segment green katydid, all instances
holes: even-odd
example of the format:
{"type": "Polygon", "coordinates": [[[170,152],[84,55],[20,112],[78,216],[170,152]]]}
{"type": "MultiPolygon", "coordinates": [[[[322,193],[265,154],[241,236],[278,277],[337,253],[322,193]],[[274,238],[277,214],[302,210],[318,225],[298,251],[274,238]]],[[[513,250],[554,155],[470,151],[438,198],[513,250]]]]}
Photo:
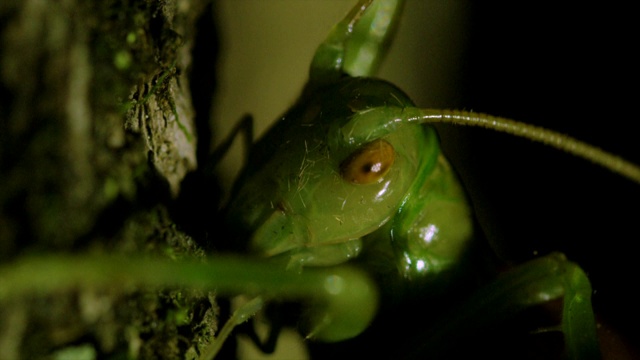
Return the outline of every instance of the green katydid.
{"type": "MultiPolygon", "coordinates": [[[[364,265],[385,267],[380,273],[387,278],[389,269],[400,270],[399,282],[391,282],[392,286],[405,287],[433,285],[449,290],[449,280],[467,277],[458,271],[459,262],[476,253],[470,238],[472,218],[462,190],[438,149],[435,132],[422,124],[430,119],[440,121],[442,116],[467,121],[471,118],[469,113],[428,111],[417,109],[402,91],[384,81],[343,76],[342,72],[352,75],[370,75],[369,61],[347,59],[364,48],[366,44],[349,30],[363,31],[373,15],[383,15],[394,22],[400,19],[392,10],[374,8],[379,5],[401,6],[401,1],[362,1],[334,30],[317,52],[311,71],[311,79],[302,96],[285,121],[281,121],[253,149],[250,165],[237,184],[226,212],[228,219],[240,238],[251,239],[251,246],[259,255],[270,255],[274,261],[266,262],[240,258],[221,259],[213,255],[208,263],[169,263],[147,259],[96,257],[77,258],[61,257],[25,259],[0,271],[0,300],[34,290],[47,293],[81,284],[90,286],[111,285],[123,279],[150,285],[176,285],[215,288],[222,294],[248,293],[258,297],[235,315],[233,321],[242,321],[269,299],[305,300],[321,305],[310,312],[309,332],[318,339],[339,340],[356,336],[367,329],[376,308],[375,290],[368,277],[362,272],[335,265],[354,259],[364,265]],[[430,222],[425,209],[441,209],[430,222]],[[54,281],[32,276],[47,272],[54,281]]],[[[418,340],[409,344],[430,344],[416,351],[439,352],[438,345],[474,335],[500,315],[508,317],[533,301],[564,297],[565,311],[562,322],[571,358],[588,358],[598,355],[593,318],[588,300],[590,293],[588,281],[579,267],[556,254],[539,258],[503,277],[464,301],[452,319],[440,319],[441,331],[430,333],[417,332],[418,340]],[[526,285],[539,286],[538,296],[528,296],[526,285]],[[497,311],[496,306],[517,307],[507,312],[497,311]]],[[[417,309],[409,308],[399,312],[406,322],[429,325],[431,319],[415,319],[417,309]]],[[[202,355],[207,359],[215,354],[226,337],[222,336],[202,355]]],[[[625,163],[623,167],[637,182],[638,167],[625,163]]],[[[371,348],[404,346],[388,340],[371,348]]],[[[383,43],[391,34],[390,28],[382,27],[383,43]]],[[[403,328],[387,328],[388,333],[406,333],[403,328]]],[[[384,50],[384,45],[374,52],[373,59],[378,59],[384,50]]],[[[618,162],[605,156],[604,167],[618,162]]],[[[540,141],[556,135],[542,131],[540,141]]],[[[522,125],[514,125],[518,129],[532,129],[522,125]]],[[[371,35],[365,31],[364,40],[371,39],[371,35]]],[[[481,114],[477,120],[492,119],[481,114]]],[[[440,314],[440,308],[434,308],[432,314],[440,314]]]]}
{"type": "MultiPolygon", "coordinates": [[[[254,148],[254,154],[232,197],[229,219],[238,222],[237,228],[247,230],[245,235],[252,237],[251,247],[260,253],[285,257],[289,267],[299,270],[305,265],[326,265],[343,262],[355,256],[375,238],[381,237],[396,244],[400,270],[406,277],[435,276],[441,271],[445,273],[456,267],[463,258],[470,235],[470,216],[462,194],[449,170],[444,159],[436,160],[438,152],[433,146],[433,139],[411,144],[411,134],[420,133],[420,125],[410,123],[428,122],[430,118],[440,121],[488,123],[491,128],[505,130],[562,148],[615,170],[620,169],[627,176],[638,181],[637,167],[593,148],[551,132],[479,114],[411,109],[412,105],[403,94],[387,84],[370,80],[340,79],[343,71],[351,75],[371,75],[368,61],[350,60],[349,50],[367,52],[367,44],[348,45],[352,35],[347,29],[354,24],[357,32],[359,19],[358,5],[343,24],[343,31],[338,27],[316,53],[309,83],[301,100],[254,148]],[[387,154],[387,136],[394,149],[398,146],[398,163],[376,164],[384,169],[388,166],[400,173],[383,173],[370,184],[349,184],[347,168],[353,158],[373,151],[372,147],[383,154],[387,154]],[[444,245],[439,246],[437,241],[424,246],[435,230],[444,245]],[[445,180],[435,180],[439,173],[446,173],[445,180]],[[416,144],[421,147],[421,155],[414,154],[416,144]],[[426,252],[420,255],[412,254],[410,249],[426,252]],[[428,218],[423,226],[416,225],[422,218],[428,218]],[[385,198],[387,189],[392,189],[390,198],[385,198]],[[431,160],[415,160],[423,155],[431,160]],[[436,193],[442,187],[447,187],[446,192],[436,193]],[[409,166],[412,161],[423,165],[409,166]],[[372,203],[379,204],[382,209],[373,207],[372,203]]],[[[584,298],[590,291],[587,287],[567,297],[584,298]]],[[[560,264],[581,273],[575,265],[553,258],[560,264]]],[[[591,327],[592,337],[585,342],[595,347],[595,333],[591,327]]],[[[565,333],[569,335],[572,324],[565,323],[565,333]]],[[[568,337],[568,343],[575,346],[579,340],[568,337]]],[[[396,2],[383,3],[392,7],[396,2]]],[[[588,330],[581,324],[583,333],[588,330]]]]}

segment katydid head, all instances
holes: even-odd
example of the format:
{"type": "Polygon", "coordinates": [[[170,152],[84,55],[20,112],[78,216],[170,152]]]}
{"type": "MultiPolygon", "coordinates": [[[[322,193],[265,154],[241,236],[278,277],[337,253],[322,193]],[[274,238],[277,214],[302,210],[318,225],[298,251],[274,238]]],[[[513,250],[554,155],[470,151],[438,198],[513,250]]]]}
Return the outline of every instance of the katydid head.
{"type": "Polygon", "coordinates": [[[405,108],[413,105],[406,95],[394,86],[381,80],[347,77],[327,87],[308,89],[302,99],[253,147],[249,162],[235,186],[228,208],[228,218],[250,238],[250,247],[257,252],[270,256],[284,254],[298,257],[302,263],[328,265],[342,262],[359,252],[359,247],[354,241],[376,230],[394,216],[427,157],[436,158],[438,151],[436,136],[424,137],[424,131],[432,131],[417,124],[393,120],[402,118],[405,108]]]}

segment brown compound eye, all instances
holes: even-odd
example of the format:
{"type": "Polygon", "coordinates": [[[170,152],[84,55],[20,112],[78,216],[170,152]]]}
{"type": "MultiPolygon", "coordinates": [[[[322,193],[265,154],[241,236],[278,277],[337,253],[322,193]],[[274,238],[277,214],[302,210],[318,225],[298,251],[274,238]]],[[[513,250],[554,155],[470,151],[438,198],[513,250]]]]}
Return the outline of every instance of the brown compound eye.
{"type": "Polygon", "coordinates": [[[378,139],[364,145],[357,150],[344,160],[340,165],[340,172],[343,179],[355,184],[370,184],[378,181],[388,172],[395,160],[395,152],[393,146],[388,142],[382,139],[378,139]]]}

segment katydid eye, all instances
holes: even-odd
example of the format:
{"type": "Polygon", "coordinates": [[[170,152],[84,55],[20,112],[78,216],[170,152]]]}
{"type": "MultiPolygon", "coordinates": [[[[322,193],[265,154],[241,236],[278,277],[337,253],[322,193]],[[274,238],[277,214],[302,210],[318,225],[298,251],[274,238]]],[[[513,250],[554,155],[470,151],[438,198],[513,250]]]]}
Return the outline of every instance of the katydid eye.
{"type": "Polygon", "coordinates": [[[389,170],[394,162],[395,156],[395,152],[393,147],[389,142],[379,139],[364,145],[349,156],[340,165],[340,172],[343,179],[355,184],[368,184],[376,182],[382,178],[389,170]]]}

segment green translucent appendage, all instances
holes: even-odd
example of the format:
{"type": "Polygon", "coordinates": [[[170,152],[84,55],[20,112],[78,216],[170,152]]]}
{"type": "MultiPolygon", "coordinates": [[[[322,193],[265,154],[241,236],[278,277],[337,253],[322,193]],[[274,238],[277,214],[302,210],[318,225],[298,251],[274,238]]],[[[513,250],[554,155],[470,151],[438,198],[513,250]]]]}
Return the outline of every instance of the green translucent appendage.
{"type": "Polygon", "coordinates": [[[511,318],[529,307],[546,303],[555,299],[563,298],[563,315],[561,327],[564,335],[567,356],[571,359],[601,359],[596,332],[596,325],[591,304],[591,286],[585,274],[576,264],[569,261],[561,253],[552,254],[532,260],[517,267],[502,275],[492,283],[482,289],[466,302],[442,323],[435,327],[437,331],[422,342],[421,350],[433,355],[446,353],[454,344],[479,332],[488,324],[493,324],[511,318]]]}
{"type": "Polygon", "coordinates": [[[326,39],[318,48],[312,61],[310,72],[311,82],[324,83],[337,80],[344,73],[354,76],[369,76],[375,73],[386,51],[399,19],[404,0],[381,0],[377,1],[361,0],[352,9],[342,21],[335,25],[326,39]]]}
{"type": "Polygon", "coordinates": [[[591,285],[586,275],[582,269],[575,264],[570,264],[572,265],[567,271],[565,279],[565,285],[566,289],[563,308],[563,320],[562,327],[565,338],[567,352],[569,359],[597,359],[601,358],[597,340],[596,324],[591,301],[591,296],[592,290],[591,285]]]}
{"type": "Polygon", "coordinates": [[[377,310],[377,290],[371,279],[364,273],[354,268],[343,266],[319,269],[306,268],[300,273],[285,270],[281,265],[249,258],[231,257],[213,257],[204,262],[172,262],[160,259],[90,255],[81,256],[61,255],[26,258],[0,267],[0,302],[25,295],[45,295],[76,288],[100,288],[114,286],[125,289],[133,286],[184,287],[210,289],[222,295],[259,294],[265,298],[299,300],[308,302],[312,307],[307,325],[312,337],[325,341],[339,341],[358,335],[369,325],[377,310]]]}

